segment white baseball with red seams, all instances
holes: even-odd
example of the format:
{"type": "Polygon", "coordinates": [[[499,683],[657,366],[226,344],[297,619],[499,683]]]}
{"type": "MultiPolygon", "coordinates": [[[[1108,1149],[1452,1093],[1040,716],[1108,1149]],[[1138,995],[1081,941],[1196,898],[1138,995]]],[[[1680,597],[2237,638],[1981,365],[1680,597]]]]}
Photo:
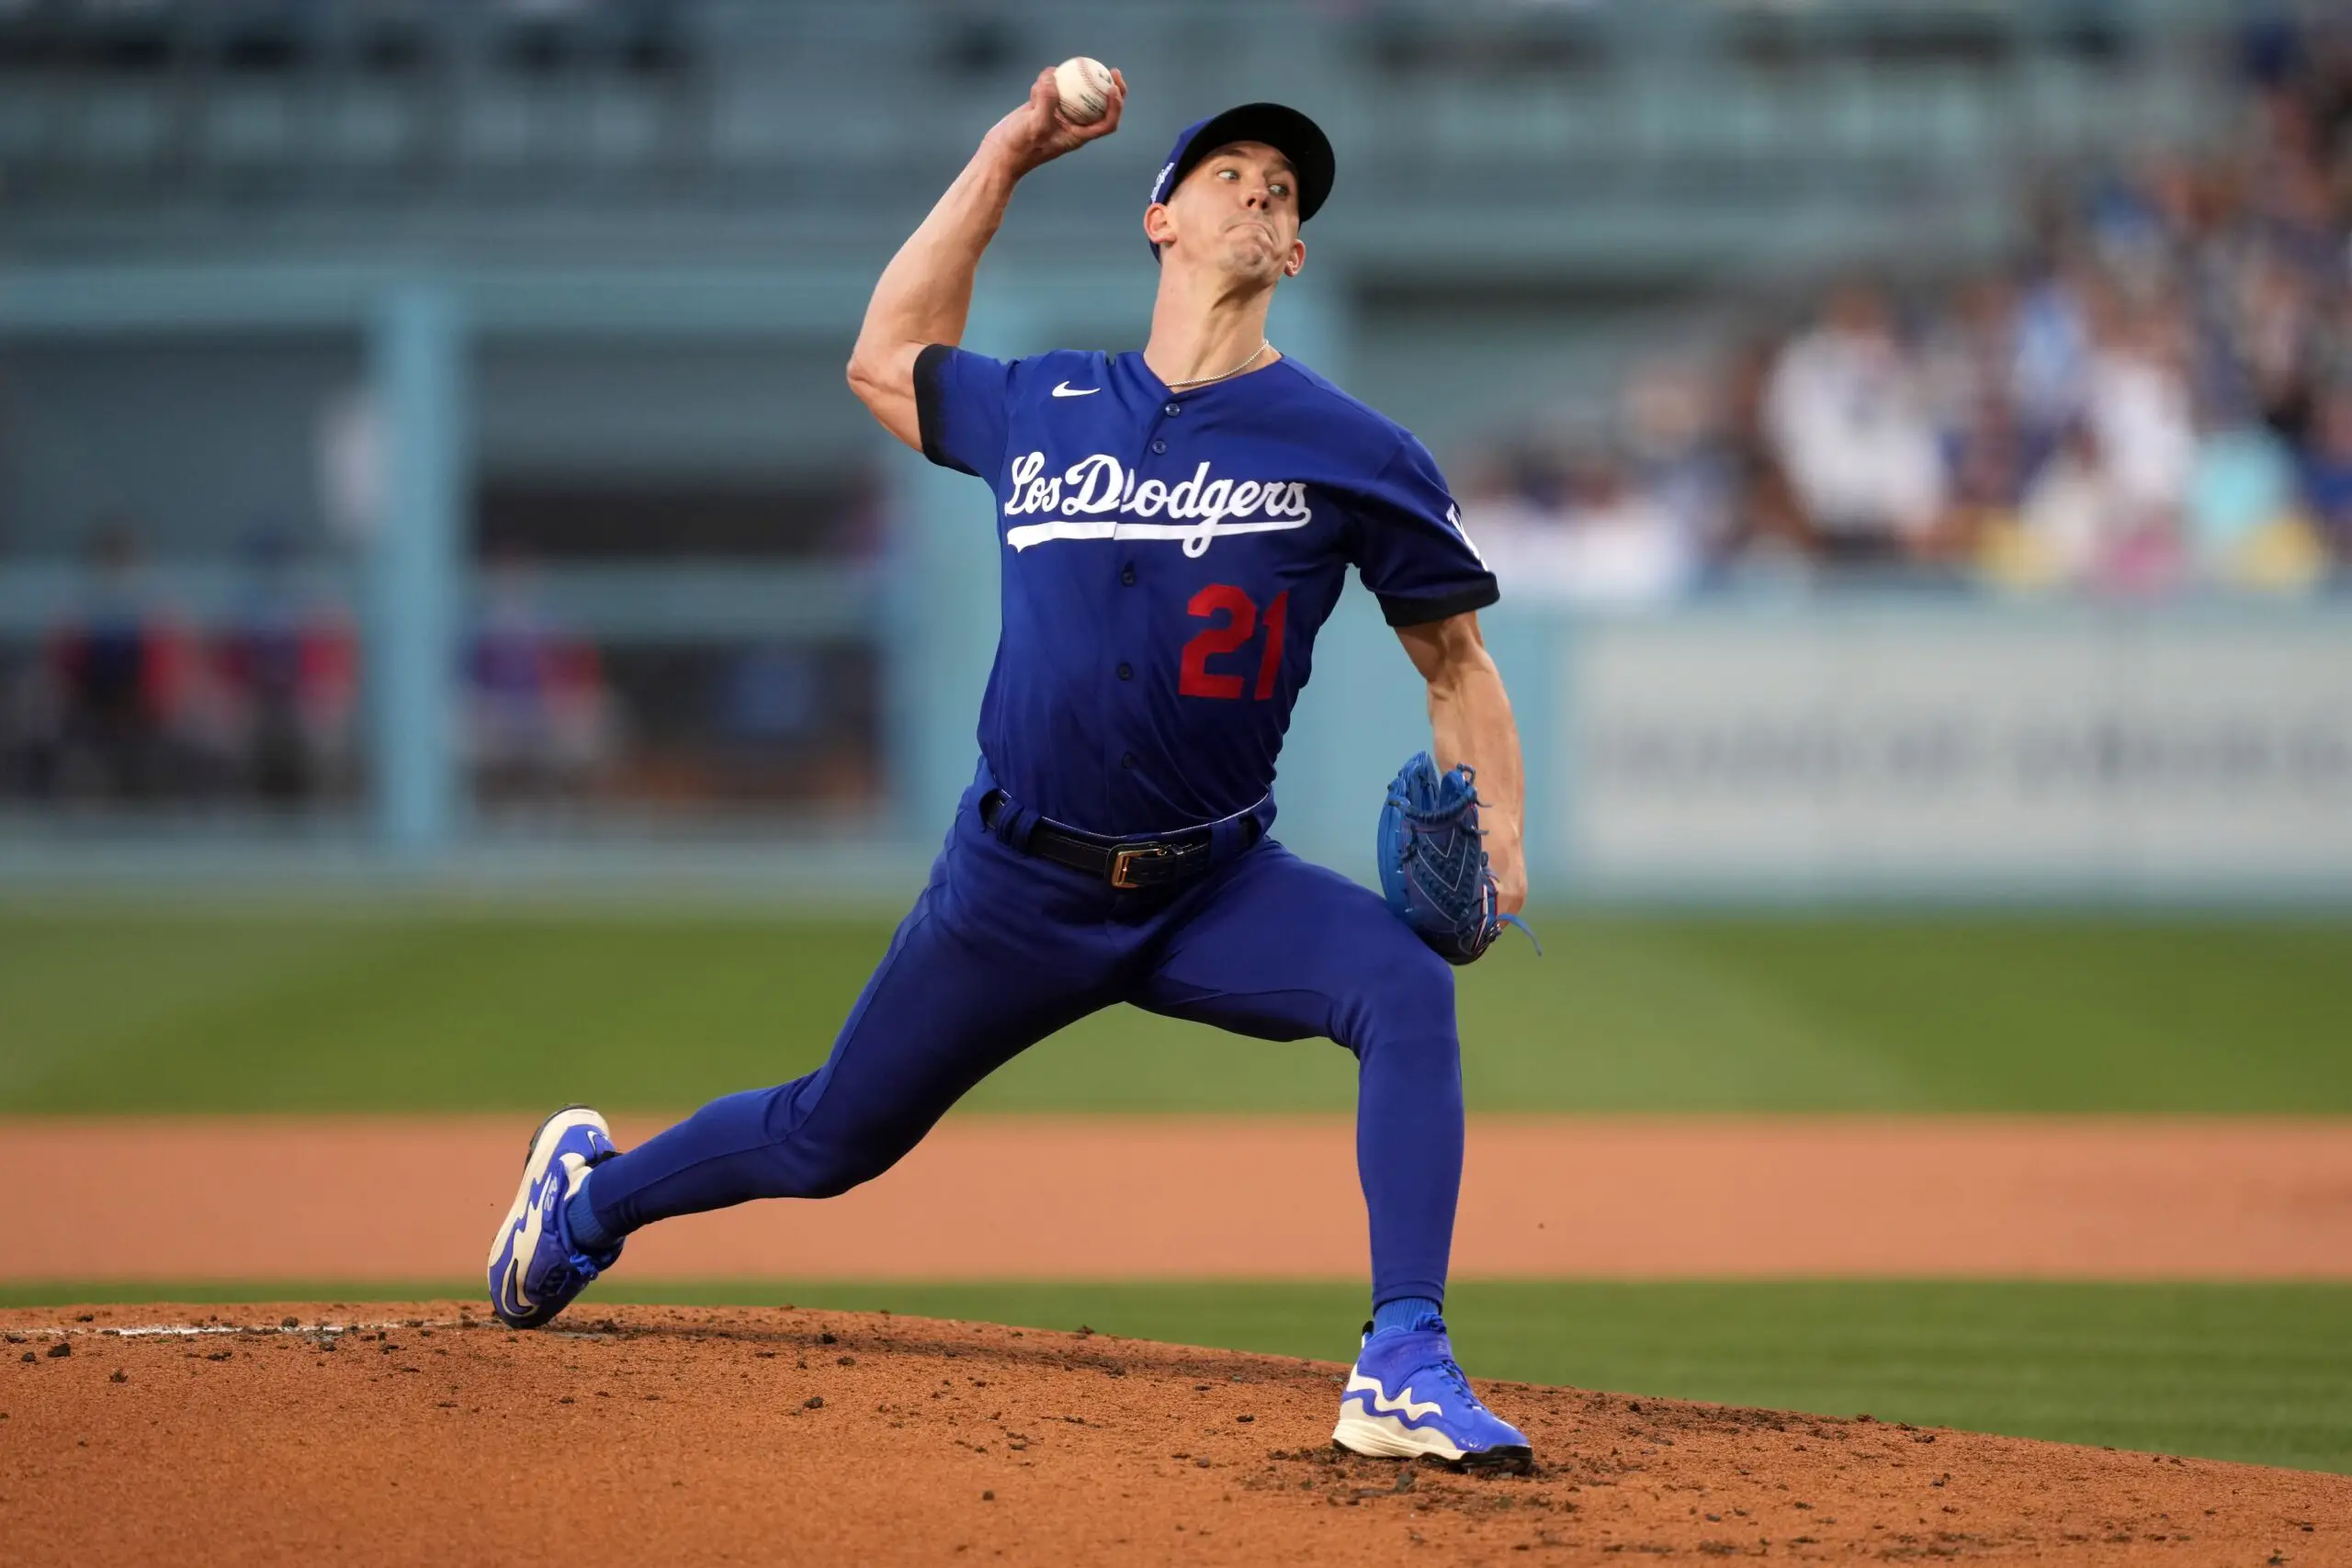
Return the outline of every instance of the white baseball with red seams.
{"type": "Polygon", "coordinates": [[[1091,125],[1102,119],[1107,111],[1114,81],[1110,68],[1091,57],[1078,56],[1065,61],[1056,68],[1054,74],[1061,118],[1073,126],[1091,125]]]}

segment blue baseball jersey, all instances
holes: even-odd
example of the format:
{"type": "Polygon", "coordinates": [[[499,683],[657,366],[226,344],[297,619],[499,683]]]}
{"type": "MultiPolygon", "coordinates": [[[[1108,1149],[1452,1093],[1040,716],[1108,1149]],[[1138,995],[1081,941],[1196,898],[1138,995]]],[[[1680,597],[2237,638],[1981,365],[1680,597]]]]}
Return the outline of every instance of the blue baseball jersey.
{"type": "Polygon", "coordinates": [[[1313,642],[1354,565],[1393,626],[1425,623],[1489,605],[1499,596],[1431,457],[1409,433],[1292,359],[1190,390],[1171,391],[1136,354],[1059,352],[1007,361],[935,344],[920,354],[914,378],[923,454],[933,462],[986,479],[995,491],[1001,565],[1001,633],[978,732],[989,773],[1019,801],[1049,818],[1092,832],[1132,836],[1170,830],[1246,811],[1267,798],[1295,700],[1309,677],[1313,642]]]}

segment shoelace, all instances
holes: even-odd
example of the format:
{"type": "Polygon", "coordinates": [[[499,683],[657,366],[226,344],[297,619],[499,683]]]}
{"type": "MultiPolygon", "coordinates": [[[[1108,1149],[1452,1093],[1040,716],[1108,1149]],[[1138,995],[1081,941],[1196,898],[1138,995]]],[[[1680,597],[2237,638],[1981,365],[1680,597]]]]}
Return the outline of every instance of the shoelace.
{"type": "Polygon", "coordinates": [[[1442,1378],[1473,1409],[1485,1413],[1485,1408],[1470,1387],[1465,1374],[1455,1360],[1449,1357],[1434,1364],[1442,1378]]]}

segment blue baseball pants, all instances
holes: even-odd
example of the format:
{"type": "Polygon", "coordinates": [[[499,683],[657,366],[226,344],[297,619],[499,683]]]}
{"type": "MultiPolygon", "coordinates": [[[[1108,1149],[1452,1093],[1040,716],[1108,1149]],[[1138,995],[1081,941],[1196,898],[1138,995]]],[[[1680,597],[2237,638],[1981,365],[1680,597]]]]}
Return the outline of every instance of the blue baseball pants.
{"type": "Polygon", "coordinates": [[[1351,1051],[1359,1060],[1358,1168],[1369,1215],[1374,1300],[1442,1299],[1464,1150],[1464,1116],[1452,971],[1368,890],[1266,840],[1239,850],[1190,883],[1132,892],[1020,852],[981,824],[978,804],[986,778],[967,794],[925,886],[844,1022],[829,1059],[817,1072],[775,1088],[729,1095],[598,1168],[587,1196],[598,1222],[616,1236],[662,1218],[769,1197],[831,1197],[880,1175],[908,1153],[964,1093],[1022,1050],[1091,1012],[1119,1002],[1272,1041],[1325,1036],[1351,1051]]]}

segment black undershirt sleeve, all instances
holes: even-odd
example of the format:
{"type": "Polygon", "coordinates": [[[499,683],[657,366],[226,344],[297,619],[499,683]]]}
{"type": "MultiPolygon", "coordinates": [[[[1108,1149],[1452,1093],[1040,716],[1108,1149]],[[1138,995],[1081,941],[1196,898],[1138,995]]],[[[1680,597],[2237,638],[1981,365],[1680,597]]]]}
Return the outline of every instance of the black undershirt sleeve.
{"type": "Polygon", "coordinates": [[[977,476],[977,472],[945,454],[939,442],[942,424],[940,378],[942,367],[953,350],[951,345],[935,344],[922,348],[913,367],[913,383],[922,450],[931,463],[977,476]]]}
{"type": "Polygon", "coordinates": [[[1385,620],[1393,628],[1432,623],[1487,607],[1499,602],[1499,587],[1490,579],[1485,582],[1453,594],[1435,598],[1408,598],[1383,595],[1378,598],[1385,620]]]}

